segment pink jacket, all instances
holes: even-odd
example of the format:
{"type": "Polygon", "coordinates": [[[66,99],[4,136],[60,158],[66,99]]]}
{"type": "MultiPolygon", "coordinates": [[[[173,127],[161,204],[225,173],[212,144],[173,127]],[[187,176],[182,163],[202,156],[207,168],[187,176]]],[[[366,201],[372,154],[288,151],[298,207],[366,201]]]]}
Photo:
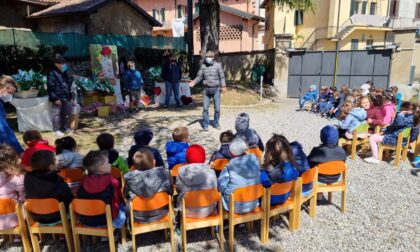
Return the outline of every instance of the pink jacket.
{"type": "MultiPolygon", "coordinates": [[[[18,202],[23,202],[25,198],[24,195],[24,175],[16,175],[8,177],[4,172],[0,172],[0,198],[8,198],[16,200],[18,202]]],[[[15,227],[18,223],[17,218],[15,214],[9,214],[5,215],[0,215],[0,230],[3,230],[15,227]]]]}
{"type": "Polygon", "coordinates": [[[391,124],[395,114],[396,109],[395,104],[394,104],[391,102],[386,102],[381,108],[383,116],[383,125],[391,124]]]}

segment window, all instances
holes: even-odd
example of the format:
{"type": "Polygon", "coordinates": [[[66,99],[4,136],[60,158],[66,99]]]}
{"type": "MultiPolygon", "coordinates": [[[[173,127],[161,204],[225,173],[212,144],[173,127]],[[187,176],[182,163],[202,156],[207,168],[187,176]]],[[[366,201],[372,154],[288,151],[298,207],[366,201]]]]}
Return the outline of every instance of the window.
{"type": "Polygon", "coordinates": [[[354,1],[354,13],[352,14],[359,14],[360,8],[360,1],[356,1],[355,3],[354,1]]]}
{"type": "Polygon", "coordinates": [[[162,23],[165,22],[165,8],[162,8],[161,11],[160,16],[160,20],[162,23]]]}
{"type": "Polygon", "coordinates": [[[367,6],[367,1],[363,1],[362,4],[361,14],[365,15],[366,14],[367,6]]]}
{"type": "Polygon", "coordinates": [[[156,9],[153,9],[152,11],[153,15],[152,13],[153,17],[153,18],[157,19],[157,16],[156,9]]]}
{"type": "Polygon", "coordinates": [[[180,18],[182,17],[182,5],[178,5],[177,8],[177,17],[180,18]]]}
{"type": "Polygon", "coordinates": [[[418,3],[416,4],[415,15],[415,19],[420,19],[420,3],[418,3]]]}
{"type": "Polygon", "coordinates": [[[392,0],[391,3],[390,7],[390,11],[389,15],[392,17],[398,17],[399,7],[399,0],[392,0]]]}
{"type": "Polygon", "coordinates": [[[303,23],[303,18],[304,18],[303,14],[303,10],[295,10],[295,26],[300,25],[304,24],[303,23]]]}
{"type": "Polygon", "coordinates": [[[358,46],[359,40],[357,39],[352,39],[351,42],[351,50],[358,50],[358,46]]]}
{"type": "Polygon", "coordinates": [[[195,13],[199,13],[199,3],[195,3],[195,13]]]}
{"type": "Polygon", "coordinates": [[[265,31],[268,31],[270,26],[270,17],[271,16],[267,15],[265,21],[265,31]]]}
{"type": "Polygon", "coordinates": [[[371,2],[370,5],[370,15],[374,15],[376,14],[376,10],[377,4],[376,2],[371,2]]]}
{"type": "Polygon", "coordinates": [[[366,39],[366,49],[371,49],[373,44],[373,40],[372,39],[368,39],[367,41],[366,39]]]}

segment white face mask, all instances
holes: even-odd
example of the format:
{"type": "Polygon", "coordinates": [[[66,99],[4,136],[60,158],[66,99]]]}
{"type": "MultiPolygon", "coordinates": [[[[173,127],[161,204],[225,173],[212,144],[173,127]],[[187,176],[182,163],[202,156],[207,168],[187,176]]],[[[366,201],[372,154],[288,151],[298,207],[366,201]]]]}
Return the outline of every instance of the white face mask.
{"type": "Polygon", "coordinates": [[[212,64],[213,63],[213,59],[210,57],[206,57],[205,60],[207,64],[212,64]]]}
{"type": "Polygon", "coordinates": [[[12,101],[13,97],[13,95],[6,92],[6,93],[1,95],[0,98],[2,101],[6,103],[12,101]]]}

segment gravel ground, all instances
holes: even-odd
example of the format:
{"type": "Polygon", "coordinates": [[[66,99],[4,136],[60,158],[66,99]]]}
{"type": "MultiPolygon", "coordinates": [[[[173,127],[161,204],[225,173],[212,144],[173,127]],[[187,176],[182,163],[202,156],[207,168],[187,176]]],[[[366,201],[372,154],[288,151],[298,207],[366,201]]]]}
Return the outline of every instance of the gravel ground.
{"type": "MultiPolygon", "coordinates": [[[[287,230],[287,216],[276,222],[271,221],[269,242],[263,246],[259,241],[259,225],[254,225],[254,231],[249,234],[243,226],[236,229],[235,238],[237,251],[362,251],[420,251],[420,218],[418,217],[420,202],[419,178],[411,175],[409,162],[402,162],[397,170],[387,162],[376,165],[365,163],[359,156],[354,161],[348,160],[349,173],[348,180],[347,213],[339,212],[340,196],[334,194],[333,205],[318,205],[316,218],[312,220],[306,212],[302,209],[300,229],[293,234],[287,230]]],[[[319,143],[319,132],[329,121],[305,112],[295,112],[297,100],[285,99],[278,103],[246,108],[222,108],[221,125],[223,129],[233,129],[236,115],[241,111],[249,112],[251,119],[251,127],[257,130],[265,143],[273,133],[283,134],[291,141],[297,140],[303,144],[306,154],[319,143]]],[[[137,129],[144,126],[151,126],[156,134],[152,144],[164,152],[164,144],[171,136],[170,130],[177,126],[188,126],[191,134],[191,142],[204,145],[209,154],[218,147],[218,137],[221,132],[212,128],[207,132],[203,132],[200,127],[201,111],[199,107],[191,109],[185,108],[180,111],[142,112],[137,115],[110,124],[119,126],[113,131],[124,136],[122,142],[117,146],[124,154],[133,142],[132,133],[137,129]]],[[[193,251],[215,251],[219,249],[217,241],[212,239],[208,230],[188,231],[188,250],[193,251]]],[[[137,244],[144,251],[169,251],[169,243],[165,243],[162,231],[149,234],[137,236],[137,244]]],[[[107,243],[87,243],[83,245],[85,251],[107,251],[107,243]]],[[[65,251],[64,242],[48,242],[42,251],[65,251]]],[[[20,246],[11,244],[2,244],[0,251],[18,251],[20,246]]],[[[119,251],[131,251],[131,240],[125,247],[119,246],[119,251]]],[[[177,251],[181,251],[180,236],[176,234],[177,251]]],[[[227,229],[224,236],[227,238],[227,229]]]]}

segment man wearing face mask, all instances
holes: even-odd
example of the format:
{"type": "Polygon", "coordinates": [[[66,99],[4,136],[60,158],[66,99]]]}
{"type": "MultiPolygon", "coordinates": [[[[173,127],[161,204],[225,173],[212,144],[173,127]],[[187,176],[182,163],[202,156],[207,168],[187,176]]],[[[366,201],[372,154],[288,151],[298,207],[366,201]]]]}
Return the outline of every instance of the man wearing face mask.
{"type": "Polygon", "coordinates": [[[69,131],[68,125],[68,121],[71,110],[72,95],[71,90],[71,85],[72,81],[68,75],[68,67],[63,56],[56,54],[53,60],[54,65],[52,70],[48,73],[47,84],[47,89],[49,97],[50,102],[52,102],[52,112],[53,130],[56,136],[59,137],[65,136],[62,130],[69,131]]]}
{"type": "Polygon", "coordinates": [[[4,76],[0,76],[0,144],[7,144],[13,147],[17,153],[21,154],[24,151],[17,139],[13,131],[9,126],[6,119],[6,114],[3,104],[12,101],[13,95],[17,88],[16,82],[9,76],[2,75],[4,76]]]}
{"type": "Polygon", "coordinates": [[[213,97],[215,114],[214,115],[214,128],[220,130],[221,128],[219,124],[220,112],[220,95],[221,91],[225,92],[227,88],[223,69],[220,63],[214,61],[215,55],[213,52],[209,51],[206,54],[205,59],[198,72],[196,78],[192,81],[190,81],[189,85],[191,88],[195,85],[201,81],[203,81],[204,90],[203,93],[203,129],[208,132],[209,120],[209,111],[210,101],[213,97]]]}
{"type": "Polygon", "coordinates": [[[182,72],[181,67],[177,62],[175,54],[171,54],[169,57],[169,62],[163,65],[162,70],[161,77],[165,82],[165,88],[166,92],[165,101],[165,108],[169,107],[170,99],[173,91],[175,101],[177,106],[178,107],[182,107],[180,100],[179,94],[180,88],[180,81],[182,77],[182,72]]]}

